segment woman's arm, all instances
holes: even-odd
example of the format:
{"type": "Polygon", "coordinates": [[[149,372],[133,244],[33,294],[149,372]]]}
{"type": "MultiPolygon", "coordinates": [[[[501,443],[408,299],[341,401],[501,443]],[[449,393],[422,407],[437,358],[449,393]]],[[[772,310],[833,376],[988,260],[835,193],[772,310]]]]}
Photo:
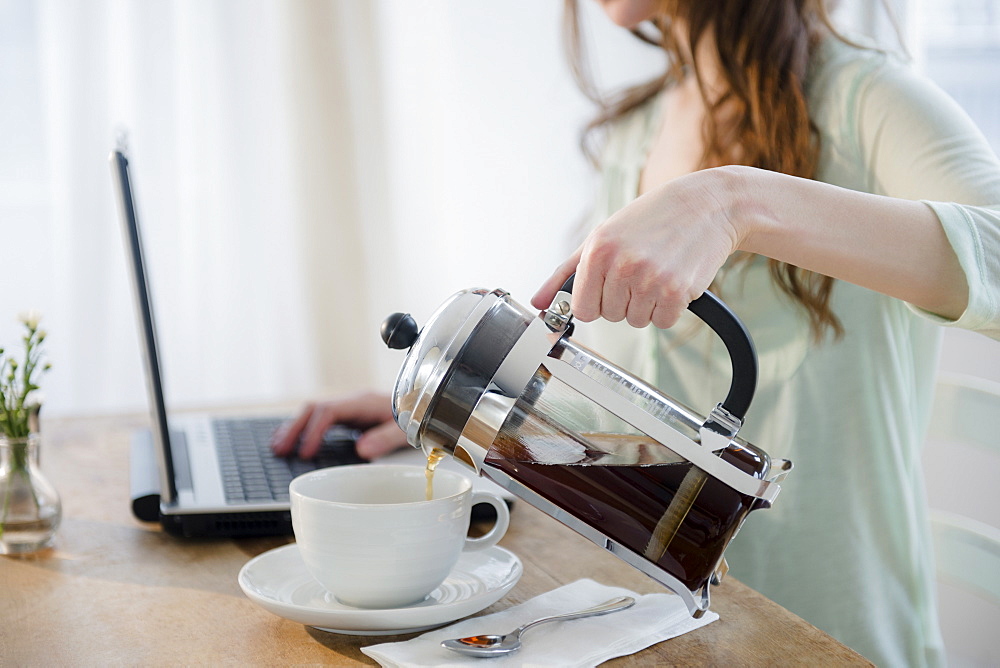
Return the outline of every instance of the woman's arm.
{"type": "Polygon", "coordinates": [[[574,312],[582,321],[602,317],[641,326],[651,322],[661,327],[672,325],[682,310],[707,287],[729,255],[738,250],[754,252],[894,296],[950,322],[1000,339],[1000,162],[979,131],[959,107],[937,87],[901,66],[889,65],[863,71],[861,81],[851,78],[854,69],[844,69],[845,83],[824,92],[832,116],[823,145],[854,169],[872,195],[823,183],[745,167],[728,167],[702,171],[674,180],[642,196],[597,227],[581,246],[539,291],[532,303],[544,308],[564,278],[574,270],[580,272],[574,287],[574,312]]]}
{"type": "Polygon", "coordinates": [[[750,174],[734,174],[736,197],[745,197],[749,201],[736,209],[754,210],[739,249],[756,253],[856,284],[905,301],[947,319],[957,319],[967,307],[968,291],[965,274],[937,216],[929,206],[922,202],[862,193],[819,182],[758,170],[750,174]]]}
{"type": "Polygon", "coordinates": [[[965,308],[968,293],[964,273],[934,211],[924,203],[856,192],[819,182],[752,168],[735,166],[700,171],[672,181],[640,197],[596,228],[572,257],[558,269],[533,298],[535,306],[546,307],[563,280],[576,270],[573,311],[582,322],[604,317],[615,322],[626,318],[631,325],[669,327],[690,302],[706,289],[725,260],[736,250],[753,252],[872,289],[906,301],[947,318],[957,318],[965,308]]]}

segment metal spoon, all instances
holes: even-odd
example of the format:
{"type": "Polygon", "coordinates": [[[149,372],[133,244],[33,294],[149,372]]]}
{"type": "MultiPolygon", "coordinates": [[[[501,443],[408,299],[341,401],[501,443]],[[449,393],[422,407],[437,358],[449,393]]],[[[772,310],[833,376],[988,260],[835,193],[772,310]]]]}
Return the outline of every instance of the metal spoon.
{"type": "Polygon", "coordinates": [[[613,599],[599,605],[580,611],[542,618],[524,625],[505,635],[480,635],[456,639],[445,640],[440,644],[446,648],[467,655],[481,657],[487,657],[496,656],[513,652],[521,647],[520,636],[529,628],[545,623],[556,621],[562,621],[606,614],[629,608],[635,603],[635,598],[625,596],[613,599]]]}

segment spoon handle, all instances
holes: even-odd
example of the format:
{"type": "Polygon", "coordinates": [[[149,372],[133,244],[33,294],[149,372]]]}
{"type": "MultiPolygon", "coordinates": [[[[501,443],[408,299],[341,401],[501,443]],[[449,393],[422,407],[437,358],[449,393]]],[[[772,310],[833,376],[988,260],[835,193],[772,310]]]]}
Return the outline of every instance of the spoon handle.
{"type": "Polygon", "coordinates": [[[626,609],[635,604],[635,598],[624,596],[610,600],[598,605],[579,611],[542,618],[522,626],[515,632],[519,635],[528,629],[537,625],[554,621],[562,621],[575,619],[590,616],[595,616],[602,615],[626,609]]]}

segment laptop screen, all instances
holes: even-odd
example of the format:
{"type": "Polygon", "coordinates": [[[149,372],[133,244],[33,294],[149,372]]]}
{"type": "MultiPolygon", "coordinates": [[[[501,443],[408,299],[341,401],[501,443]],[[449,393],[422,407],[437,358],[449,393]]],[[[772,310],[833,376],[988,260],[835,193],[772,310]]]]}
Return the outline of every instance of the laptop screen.
{"type": "Polygon", "coordinates": [[[140,346],[143,354],[148,394],[152,420],[152,434],[159,465],[161,502],[172,503],[176,498],[177,492],[174,480],[174,468],[169,446],[169,436],[156,341],[154,321],[148,284],[144,268],[141,238],[134,203],[127,157],[121,149],[116,149],[110,156],[111,167],[125,240],[127,261],[132,279],[131,281],[137,312],[140,316],[140,346]]]}

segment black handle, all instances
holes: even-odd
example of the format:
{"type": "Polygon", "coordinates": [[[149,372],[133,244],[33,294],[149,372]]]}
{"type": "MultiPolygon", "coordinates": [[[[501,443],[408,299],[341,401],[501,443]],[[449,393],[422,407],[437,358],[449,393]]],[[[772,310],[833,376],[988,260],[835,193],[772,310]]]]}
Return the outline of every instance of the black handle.
{"type": "Polygon", "coordinates": [[[688,305],[688,309],[710,326],[724,342],[729,353],[732,367],[732,378],[729,392],[721,406],[738,419],[743,420],[755,393],[758,375],[757,357],[753,341],[743,323],[728,306],[710,291],[706,291],[688,305]]]}
{"type": "MultiPolygon", "coordinates": [[[[733,313],[729,307],[710,291],[706,291],[688,305],[688,309],[706,323],[723,341],[730,356],[732,368],[732,380],[728,395],[722,403],[722,407],[742,422],[751,403],[756,387],[758,375],[757,356],[753,342],[743,322],[733,313]]],[[[572,293],[575,276],[575,272],[564,283],[561,290],[572,293]]]]}

